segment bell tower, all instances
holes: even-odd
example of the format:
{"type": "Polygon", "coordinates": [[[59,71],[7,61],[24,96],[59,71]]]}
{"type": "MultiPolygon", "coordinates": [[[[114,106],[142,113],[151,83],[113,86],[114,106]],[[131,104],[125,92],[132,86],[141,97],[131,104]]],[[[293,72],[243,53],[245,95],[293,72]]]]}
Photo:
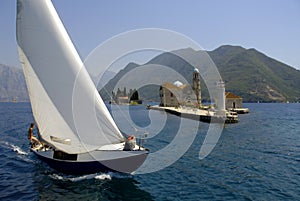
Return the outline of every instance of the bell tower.
{"type": "Polygon", "coordinates": [[[198,108],[201,107],[201,91],[200,82],[199,71],[196,67],[193,72],[192,87],[193,91],[194,90],[196,97],[197,102],[197,106],[198,108]]]}

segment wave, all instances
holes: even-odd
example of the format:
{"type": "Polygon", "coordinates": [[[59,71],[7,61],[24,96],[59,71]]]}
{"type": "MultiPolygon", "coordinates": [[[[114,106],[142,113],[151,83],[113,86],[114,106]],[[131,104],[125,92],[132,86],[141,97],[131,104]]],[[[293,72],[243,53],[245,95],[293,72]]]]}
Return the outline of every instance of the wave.
{"type": "Polygon", "coordinates": [[[48,176],[52,178],[52,179],[66,181],[78,182],[79,181],[92,179],[103,180],[108,179],[106,180],[111,180],[111,173],[92,174],[85,175],[79,176],[73,176],[63,175],[55,174],[55,173],[48,176]]]}
{"type": "Polygon", "coordinates": [[[72,176],[55,174],[55,173],[49,175],[52,179],[65,181],[78,182],[78,181],[94,179],[99,180],[111,180],[114,178],[128,178],[132,177],[131,175],[119,173],[111,172],[107,172],[109,173],[98,173],[85,175],[79,176],[72,176]]]}
{"type": "Polygon", "coordinates": [[[9,148],[15,152],[20,155],[28,155],[28,153],[23,150],[18,146],[10,143],[8,142],[1,141],[0,143],[5,145],[9,148]]]}
{"type": "Polygon", "coordinates": [[[112,178],[111,174],[102,174],[95,176],[95,179],[99,180],[103,180],[108,179],[106,180],[111,180],[112,178]]]}
{"type": "Polygon", "coordinates": [[[11,145],[13,144],[9,145],[12,147],[13,151],[17,153],[18,154],[23,155],[27,155],[29,154],[24,151],[19,147],[15,145],[11,145]]]}

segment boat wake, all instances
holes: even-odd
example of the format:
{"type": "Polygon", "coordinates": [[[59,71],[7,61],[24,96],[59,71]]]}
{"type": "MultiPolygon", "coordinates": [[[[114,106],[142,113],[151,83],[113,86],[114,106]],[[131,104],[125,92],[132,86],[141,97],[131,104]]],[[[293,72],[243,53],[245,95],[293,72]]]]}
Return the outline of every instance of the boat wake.
{"type": "Polygon", "coordinates": [[[14,152],[18,153],[17,154],[23,155],[27,155],[29,154],[24,151],[19,147],[15,145],[11,145],[13,144],[10,145],[14,152]]]}
{"type": "MultiPolygon", "coordinates": [[[[20,159],[26,162],[34,163],[34,161],[30,159],[29,154],[30,153],[23,150],[18,146],[8,142],[4,141],[0,141],[0,146],[7,150],[9,150],[15,152],[18,159],[20,159]]],[[[14,155],[10,155],[15,159],[16,159],[14,155]]]]}
{"type": "Polygon", "coordinates": [[[132,175],[110,172],[106,173],[98,173],[85,175],[79,176],[75,176],[61,175],[54,173],[49,175],[50,178],[57,180],[67,181],[76,182],[80,181],[93,179],[98,180],[111,180],[114,178],[131,178],[132,176],[132,175]]]}
{"type": "Polygon", "coordinates": [[[1,141],[1,144],[3,144],[13,151],[15,152],[19,155],[28,155],[28,153],[22,150],[19,146],[6,142],[1,141]]]}

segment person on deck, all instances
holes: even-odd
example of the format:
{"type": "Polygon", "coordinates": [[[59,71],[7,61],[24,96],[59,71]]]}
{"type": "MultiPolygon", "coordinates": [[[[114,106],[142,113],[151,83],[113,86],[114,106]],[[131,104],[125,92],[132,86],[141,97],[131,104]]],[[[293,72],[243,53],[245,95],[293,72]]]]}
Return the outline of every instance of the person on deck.
{"type": "Polygon", "coordinates": [[[32,122],[28,131],[28,138],[30,141],[33,147],[38,146],[36,145],[40,144],[39,140],[34,136],[33,135],[34,122],[33,124],[32,122]]]}

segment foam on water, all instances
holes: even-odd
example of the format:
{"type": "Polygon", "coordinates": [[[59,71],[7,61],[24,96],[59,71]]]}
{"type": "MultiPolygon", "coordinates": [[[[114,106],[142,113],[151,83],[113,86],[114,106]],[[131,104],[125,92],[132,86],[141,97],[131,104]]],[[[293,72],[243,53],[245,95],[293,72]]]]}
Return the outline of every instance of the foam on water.
{"type": "Polygon", "coordinates": [[[6,146],[10,149],[17,153],[17,154],[22,155],[28,155],[28,153],[22,150],[19,146],[12,144],[8,142],[1,141],[0,143],[5,145],[6,146]]]}
{"type": "Polygon", "coordinates": [[[113,172],[109,172],[107,173],[98,173],[85,175],[79,176],[77,176],[61,175],[54,173],[49,175],[49,177],[56,180],[69,181],[76,182],[84,180],[94,179],[99,180],[111,180],[114,178],[120,178],[118,179],[124,178],[128,178],[132,177],[132,175],[117,173],[113,172]]]}
{"type": "Polygon", "coordinates": [[[95,176],[95,179],[100,180],[105,180],[105,179],[109,180],[113,179],[111,178],[111,174],[102,174],[95,176]]]}
{"type": "Polygon", "coordinates": [[[91,174],[79,176],[73,176],[63,175],[55,174],[55,173],[48,176],[51,177],[53,179],[65,181],[69,181],[76,182],[84,180],[94,179],[101,180],[111,180],[112,178],[112,173],[108,172],[110,173],[103,173],[91,174]]]}
{"type": "Polygon", "coordinates": [[[27,155],[29,154],[24,151],[19,147],[15,145],[10,144],[12,145],[11,146],[13,150],[14,151],[18,154],[23,155],[27,155]]]}

